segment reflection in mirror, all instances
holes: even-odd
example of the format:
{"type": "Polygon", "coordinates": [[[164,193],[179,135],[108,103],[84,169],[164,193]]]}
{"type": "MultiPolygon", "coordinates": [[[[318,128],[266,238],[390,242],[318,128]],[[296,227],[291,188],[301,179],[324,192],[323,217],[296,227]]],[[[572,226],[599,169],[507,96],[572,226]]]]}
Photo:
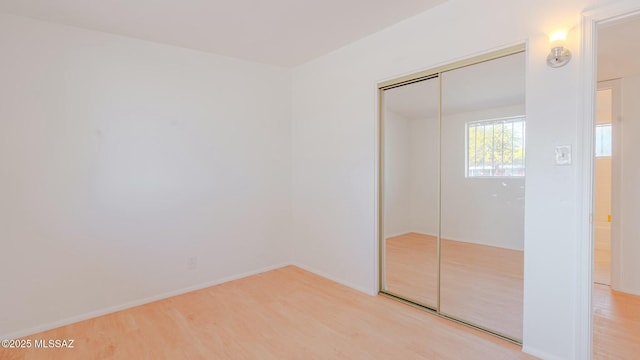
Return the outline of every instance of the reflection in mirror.
{"type": "Polygon", "coordinates": [[[525,135],[525,57],[523,52],[442,73],[441,182],[441,275],[440,292],[442,313],[517,340],[522,338],[525,161],[524,157],[525,135]]]}
{"type": "Polygon", "coordinates": [[[437,245],[438,223],[438,174],[439,124],[438,120],[439,106],[439,84],[437,77],[397,87],[384,91],[383,98],[384,110],[382,119],[383,139],[383,205],[383,290],[400,297],[435,309],[437,305],[437,245]]]}

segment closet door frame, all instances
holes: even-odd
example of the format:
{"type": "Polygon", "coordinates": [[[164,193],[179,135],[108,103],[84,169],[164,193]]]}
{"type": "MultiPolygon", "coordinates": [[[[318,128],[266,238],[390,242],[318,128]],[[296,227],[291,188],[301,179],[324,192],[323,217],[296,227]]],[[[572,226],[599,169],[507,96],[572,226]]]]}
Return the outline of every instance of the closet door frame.
{"type": "MultiPolygon", "coordinates": [[[[378,92],[378,145],[377,149],[378,167],[377,182],[378,186],[377,199],[377,230],[379,251],[378,274],[379,286],[378,291],[379,295],[386,296],[420,309],[461,324],[504,339],[521,346],[522,341],[484,328],[447,315],[442,313],[440,307],[441,238],[441,214],[438,210],[437,228],[437,282],[437,304],[435,309],[419,304],[404,298],[399,294],[394,294],[384,290],[386,286],[385,265],[384,210],[384,165],[384,147],[385,143],[384,134],[384,91],[432,78],[437,78],[439,83],[438,114],[438,131],[442,132],[442,74],[445,72],[519,53],[526,52],[526,44],[523,43],[474,57],[385,81],[377,84],[378,92]]],[[[441,174],[441,142],[439,142],[438,159],[438,174],[441,174]]],[[[438,175],[438,208],[440,208],[441,194],[441,179],[438,175]]]]}

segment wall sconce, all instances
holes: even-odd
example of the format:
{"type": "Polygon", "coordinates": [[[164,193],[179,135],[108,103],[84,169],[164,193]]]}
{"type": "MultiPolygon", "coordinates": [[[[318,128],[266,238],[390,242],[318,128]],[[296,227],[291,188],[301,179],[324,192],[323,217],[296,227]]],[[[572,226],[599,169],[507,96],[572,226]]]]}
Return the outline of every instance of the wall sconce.
{"type": "Polygon", "coordinates": [[[551,46],[551,51],[547,57],[547,63],[550,67],[555,68],[561,67],[565,65],[570,61],[571,57],[571,52],[564,47],[566,39],[566,32],[562,31],[559,31],[552,34],[550,38],[551,46]]]}

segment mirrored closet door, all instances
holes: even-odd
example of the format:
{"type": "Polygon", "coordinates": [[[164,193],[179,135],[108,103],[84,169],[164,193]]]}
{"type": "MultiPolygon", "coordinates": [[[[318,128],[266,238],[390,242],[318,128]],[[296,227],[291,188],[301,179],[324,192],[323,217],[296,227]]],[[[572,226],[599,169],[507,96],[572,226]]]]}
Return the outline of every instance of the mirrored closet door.
{"type": "Polygon", "coordinates": [[[435,76],[386,90],[383,94],[384,114],[382,122],[382,129],[384,141],[384,155],[382,163],[384,167],[384,236],[385,240],[384,273],[384,289],[389,293],[433,309],[437,308],[437,245],[438,223],[438,173],[432,169],[438,169],[439,149],[439,78],[435,76]]]}
{"type": "Polygon", "coordinates": [[[442,73],[442,159],[441,176],[443,180],[441,188],[441,312],[448,315],[516,339],[522,339],[524,216],[525,156],[524,53],[519,53],[442,73]]]}
{"type": "Polygon", "coordinates": [[[381,267],[381,292],[516,342],[521,342],[522,336],[525,162],[525,59],[524,46],[407,77],[380,85],[381,115],[380,217],[381,267]]]}

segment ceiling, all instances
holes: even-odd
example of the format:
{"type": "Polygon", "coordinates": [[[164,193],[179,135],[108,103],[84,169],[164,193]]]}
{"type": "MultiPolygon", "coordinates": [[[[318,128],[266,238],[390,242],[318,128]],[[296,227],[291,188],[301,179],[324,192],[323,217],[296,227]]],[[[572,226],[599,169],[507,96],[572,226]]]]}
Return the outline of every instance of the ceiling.
{"type": "MultiPolygon", "coordinates": [[[[437,6],[448,0],[323,0],[160,0],[0,0],[0,12],[23,16],[189,48],[247,60],[287,67],[296,66],[332,51],[391,25],[437,6]]],[[[606,80],[640,73],[640,42],[640,15],[600,27],[598,49],[598,80],[606,80]]]]}
{"type": "Polygon", "coordinates": [[[0,12],[23,16],[189,48],[242,59],[287,67],[301,64],[445,2],[446,0],[250,0],[0,0],[0,12]]]}
{"type": "MultiPolygon", "coordinates": [[[[525,52],[516,54],[445,72],[442,76],[442,108],[443,114],[461,113],[483,109],[520,105],[525,104],[525,52]]],[[[393,88],[384,92],[384,105],[386,109],[409,119],[426,119],[438,116],[438,78],[393,88]]]]}
{"type": "Polygon", "coordinates": [[[597,61],[598,73],[598,81],[608,80],[636,75],[640,75],[640,33],[640,15],[636,15],[608,25],[599,26],[598,33],[598,57],[597,61]]]}

